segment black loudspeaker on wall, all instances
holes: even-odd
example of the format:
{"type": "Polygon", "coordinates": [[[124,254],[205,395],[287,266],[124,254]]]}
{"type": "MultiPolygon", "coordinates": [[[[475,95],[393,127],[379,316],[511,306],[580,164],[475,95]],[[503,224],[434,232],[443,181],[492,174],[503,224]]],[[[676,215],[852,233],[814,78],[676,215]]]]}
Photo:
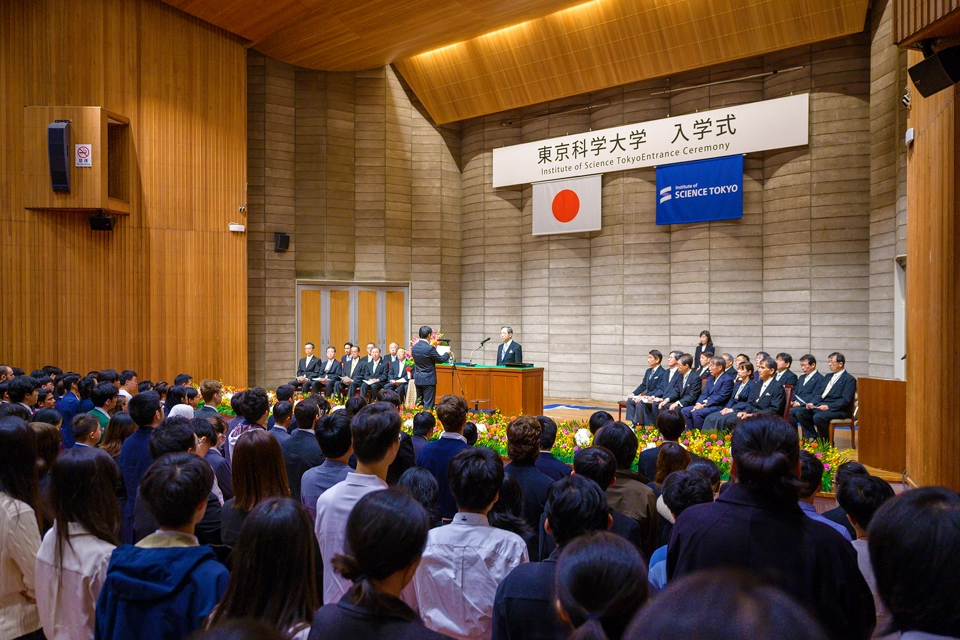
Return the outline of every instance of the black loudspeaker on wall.
{"type": "Polygon", "coordinates": [[[908,69],[910,77],[920,94],[924,97],[928,97],[960,81],[960,46],[953,46],[927,56],[924,60],[908,69]]]}
{"type": "Polygon", "coordinates": [[[114,229],[116,222],[116,217],[111,215],[105,215],[101,210],[99,213],[91,216],[89,220],[91,230],[110,231],[114,229]]]}
{"type": "Polygon", "coordinates": [[[70,192],[70,121],[57,121],[48,126],[48,154],[53,192],[70,192]]]}
{"type": "Polygon", "coordinates": [[[280,253],[286,252],[289,248],[290,238],[288,234],[281,232],[275,232],[275,252],[280,253]]]}

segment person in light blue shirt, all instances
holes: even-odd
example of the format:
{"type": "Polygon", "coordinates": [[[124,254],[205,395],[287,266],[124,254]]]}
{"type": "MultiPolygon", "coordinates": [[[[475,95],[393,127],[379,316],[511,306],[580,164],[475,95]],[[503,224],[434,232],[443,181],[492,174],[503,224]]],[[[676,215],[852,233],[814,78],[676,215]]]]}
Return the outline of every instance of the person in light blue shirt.
{"type": "Polygon", "coordinates": [[[353,470],[349,465],[349,459],[354,453],[350,426],[351,418],[345,410],[340,409],[321,419],[315,427],[315,435],[321,450],[325,458],[323,463],[306,471],[303,475],[300,486],[300,495],[302,504],[315,522],[317,501],[325,491],[343,480],[353,470]]]}
{"type": "MultiPolygon", "coordinates": [[[[673,472],[667,476],[663,483],[661,498],[675,521],[686,508],[696,505],[713,502],[714,492],[709,480],[700,473],[693,471],[682,470],[673,472]]],[[[663,590],[667,584],[667,545],[663,545],[652,554],[649,563],[648,581],[655,592],[663,590]]]]}
{"type": "Polygon", "coordinates": [[[814,520],[824,523],[839,533],[848,541],[853,541],[846,528],[826,518],[817,512],[814,505],[815,498],[821,492],[824,467],[823,463],[812,453],[805,451],[800,451],[801,471],[799,493],[799,505],[804,514],[814,520]]]}

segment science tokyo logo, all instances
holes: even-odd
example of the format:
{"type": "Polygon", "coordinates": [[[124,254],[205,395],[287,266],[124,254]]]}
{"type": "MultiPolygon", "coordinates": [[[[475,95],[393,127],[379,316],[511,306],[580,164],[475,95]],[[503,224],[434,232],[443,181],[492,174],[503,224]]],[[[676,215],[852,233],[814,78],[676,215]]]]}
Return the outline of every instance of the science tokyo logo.
{"type": "Polygon", "coordinates": [[[739,185],[733,184],[705,187],[701,187],[696,183],[689,185],[681,185],[665,187],[659,191],[660,198],[658,203],[662,203],[674,199],[686,199],[702,197],[713,195],[720,195],[737,193],[739,190],[739,185]]]}

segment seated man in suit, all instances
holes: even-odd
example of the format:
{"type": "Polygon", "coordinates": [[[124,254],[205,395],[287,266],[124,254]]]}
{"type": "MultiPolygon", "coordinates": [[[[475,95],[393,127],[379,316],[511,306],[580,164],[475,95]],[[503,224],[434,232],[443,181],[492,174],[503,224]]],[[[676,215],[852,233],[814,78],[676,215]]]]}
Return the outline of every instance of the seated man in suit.
{"type": "Polygon", "coordinates": [[[745,362],[738,367],[738,377],[734,384],[733,391],[729,400],[721,410],[706,417],[702,426],[703,431],[718,431],[723,430],[723,420],[729,415],[738,413],[747,407],[756,383],[753,380],[754,368],[752,362],[745,362]]]}
{"type": "Polygon", "coordinates": [[[776,380],[785,386],[790,385],[796,387],[798,376],[790,370],[792,363],[792,355],[783,352],[777,354],[776,358],[777,372],[775,375],[776,380]]]}
{"type": "Polygon", "coordinates": [[[699,354],[699,361],[697,364],[697,375],[702,378],[710,376],[710,367],[711,361],[714,357],[714,352],[710,349],[706,349],[699,354]]]}
{"type": "Polygon", "coordinates": [[[328,346],[326,350],[326,355],[327,359],[322,366],[318,375],[313,382],[313,392],[318,394],[322,392],[327,397],[331,397],[334,392],[334,388],[342,372],[342,364],[336,357],[336,349],[332,346],[328,346]]]}
{"type": "Polygon", "coordinates": [[[362,379],[360,386],[360,395],[365,398],[370,391],[374,397],[386,383],[390,375],[390,369],[389,362],[381,357],[381,351],[378,347],[374,346],[371,351],[372,360],[366,365],[365,374],[362,379]]]}
{"type": "Polygon", "coordinates": [[[296,379],[288,383],[297,388],[304,387],[307,391],[311,390],[313,378],[319,375],[321,364],[320,360],[313,355],[315,345],[311,342],[306,342],[304,346],[305,357],[299,360],[296,375],[296,379]]]}
{"type": "Polygon", "coordinates": [[[800,365],[803,375],[799,377],[794,390],[794,394],[789,415],[789,420],[792,426],[796,427],[799,425],[797,417],[799,410],[805,407],[808,402],[812,402],[819,394],[824,383],[824,376],[818,372],[816,358],[811,354],[805,354],[800,360],[800,365]]]}
{"type": "Polygon", "coordinates": [[[669,406],[669,409],[678,411],[695,403],[701,392],[702,381],[693,369],[693,355],[685,353],[678,360],[678,372],[681,382],[675,387],[676,391],[664,396],[659,405],[660,411],[669,406]]]}
{"type": "Polygon", "coordinates": [[[501,339],[504,343],[499,347],[496,365],[500,366],[509,363],[523,363],[521,345],[513,341],[513,328],[508,326],[502,326],[500,333],[501,339]]]}
{"type": "Polygon", "coordinates": [[[733,392],[734,381],[727,376],[723,375],[725,361],[721,358],[712,358],[710,368],[710,375],[695,405],[684,407],[681,412],[686,422],[688,429],[701,429],[704,421],[707,416],[722,409],[729,400],[733,392]]]}
{"type": "Polygon", "coordinates": [[[359,381],[362,380],[363,374],[366,368],[363,361],[360,356],[359,346],[355,345],[351,346],[350,360],[344,363],[340,378],[335,384],[334,393],[339,395],[345,393],[347,394],[347,399],[353,396],[354,391],[359,387],[359,381]]]}
{"type": "Polygon", "coordinates": [[[395,353],[395,358],[390,363],[390,370],[387,387],[396,391],[402,400],[406,397],[407,389],[410,379],[410,375],[406,367],[406,353],[404,349],[398,346],[395,353]]]}
{"type": "Polygon", "coordinates": [[[732,380],[736,380],[738,376],[737,368],[733,355],[728,353],[723,353],[721,356],[725,363],[725,367],[724,374],[731,378],[732,380]]]}
{"type": "Polygon", "coordinates": [[[650,351],[647,357],[648,368],[645,373],[642,382],[636,388],[632,394],[627,396],[625,401],[626,405],[626,421],[632,424],[639,423],[637,403],[641,397],[656,388],[666,371],[660,366],[662,361],[662,353],[655,349],[650,351]]]}
{"type": "Polygon", "coordinates": [[[637,416],[640,420],[641,425],[652,425],[656,423],[656,418],[659,413],[659,403],[666,397],[677,398],[681,377],[678,372],[679,358],[683,356],[683,351],[675,350],[668,353],[666,370],[662,375],[659,382],[653,389],[649,389],[639,398],[640,403],[637,407],[637,416]]]}
{"type": "MultiPolygon", "coordinates": [[[[679,443],[679,439],[683,432],[686,424],[682,415],[676,411],[666,410],[660,412],[655,426],[665,442],[675,442],[679,443]]],[[[652,482],[656,474],[657,461],[662,444],[642,450],[639,455],[638,464],[638,471],[648,482],[652,482]]]]}
{"type": "Polygon", "coordinates": [[[832,372],[832,376],[826,377],[822,384],[822,390],[815,398],[798,411],[797,419],[803,429],[804,437],[817,437],[823,439],[829,439],[829,424],[831,420],[848,418],[852,415],[854,398],[858,381],[845,370],[845,359],[842,353],[835,352],[828,355],[828,365],[832,372]]]}
{"type": "Polygon", "coordinates": [[[783,386],[774,379],[776,364],[773,358],[767,357],[762,360],[759,369],[759,380],[755,384],[753,392],[746,407],[741,411],[724,416],[721,422],[722,430],[733,430],[741,419],[757,414],[766,413],[782,416],[785,399],[783,386]]]}

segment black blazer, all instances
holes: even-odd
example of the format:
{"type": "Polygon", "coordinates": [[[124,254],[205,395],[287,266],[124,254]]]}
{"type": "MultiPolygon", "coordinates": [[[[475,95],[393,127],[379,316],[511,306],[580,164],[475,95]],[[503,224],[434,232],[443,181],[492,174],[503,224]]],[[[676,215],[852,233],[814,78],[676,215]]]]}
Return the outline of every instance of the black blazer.
{"type": "Polygon", "coordinates": [[[390,367],[389,380],[400,380],[410,381],[410,376],[406,369],[405,360],[389,361],[390,367]]]}
{"type": "Polygon", "coordinates": [[[502,344],[498,347],[497,366],[507,363],[519,363],[523,362],[521,345],[513,340],[505,354],[504,351],[504,345],[502,344]]]}
{"type": "Polygon", "coordinates": [[[645,373],[643,380],[639,386],[634,391],[632,395],[645,395],[650,393],[657,388],[666,372],[659,364],[654,367],[648,368],[645,373]]]}
{"type": "Polygon", "coordinates": [[[314,432],[310,431],[299,430],[293,433],[281,444],[281,448],[287,473],[291,496],[300,497],[301,479],[306,471],[323,463],[324,457],[321,451],[314,432]]]}
{"type": "Polygon", "coordinates": [[[515,479],[520,486],[523,499],[523,514],[532,531],[536,531],[547,500],[548,492],[554,480],[537,469],[535,465],[512,462],[504,467],[504,473],[515,479]]]}
{"type": "Polygon", "coordinates": [[[381,359],[378,364],[372,361],[366,364],[365,375],[363,376],[363,380],[372,379],[377,379],[380,383],[384,383],[389,379],[390,373],[390,366],[388,361],[382,358],[381,359]]]}
{"type": "MultiPolygon", "coordinates": [[[[610,511],[613,521],[609,532],[626,539],[634,545],[644,558],[643,544],[640,526],[634,519],[611,509],[610,511]]],[[[545,531],[546,513],[540,517],[539,528],[539,548],[540,558],[544,560],[550,557],[556,548],[554,537],[545,531]]]]}
{"type": "Polygon", "coordinates": [[[670,370],[665,368],[663,374],[656,388],[648,392],[652,397],[669,398],[676,399],[680,394],[680,386],[682,382],[682,376],[678,371],[674,371],[672,381],[670,378],[670,370]]]}
{"type": "Polygon", "coordinates": [[[794,399],[802,403],[811,402],[819,397],[822,388],[824,377],[819,371],[815,371],[811,374],[806,374],[799,377],[794,389],[794,399]]]}
{"type": "Polygon", "coordinates": [[[734,384],[732,393],[725,407],[733,409],[737,411],[745,410],[749,403],[750,398],[753,396],[756,383],[751,380],[741,390],[741,385],[738,379],[734,384]],[[738,396],[738,391],[740,392],[738,396]]]}
{"type": "Polygon", "coordinates": [[[774,377],[784,386],[788,385],[792,385],[796,388],[798,377],[794,372],[788,369],[789,370],[784,371],[781,377],[777,378],[777,373],[774,377]]]}
{"type": "Polygon", "coordinates": [[[763,413],[769,413],[779,415],[783,414],[785,399],[785,392],[782,384],[772,379],[761,397],[760,394],[763,387],[763,381],[757,381],[751,393],[748,405],[742,410],[750,414],[763,413]]]}
{"type": "MultiPolygon", "coordinates": [[[[702,383],[702,379],[691,369],[688,374],[686,384],[683,386],[683,375],[678,371],[676,375],[678,379],[676,387],[679,391],[677,396],[670,396],[671,401],[675,400],[680,402],[682,407],[685,407],[694,405],[701,393],[702,383]]],[[[666,400],[668,396],[663,396],[666,400]]]]}
{"type": "Polygon", "coordinates": [[[358,357],[356,367],[351,377],[350,370],[354,364],[354,360],[351,360],[343,364],[342,370],[340,375],[350,377],[355,381],[359,381],[364,377],[363,374],[366,369],[365,362],[365,358],[359,358],[358,357]]]}
{"type": "Polygon", "coordinates": [[[415,612],[398,599],[387,596],[390,606],[390,612],[379,614],[349,602],[346,596],[337,603],[325,605],[316,611],[308,640],[341,640],[345,638],[352,640],[449,640],[445,636],[426,628],[415,612]]]}
{"type": "Polygon", "coordinates": [[[388,485],[396,485],[401,475],[408,469],[415,466],[416,454],[412,437],[406,433],[401,431],[399,449],[396,457],[393,463],[388,467],[386,479],[388,485]]]}
{"type": "Polygon", "coordinates": [[[297,376],[304,376],[310,378],[316,377],[322,364],[321,360],[315,356],[313,356],[308,367],[306,363],[306,358],[301,358],[298,363],[297,376]]]}
{"type": "Polygon", "coordinates": [[[833,374],[829,376],[825,376],[821,384],[820,392],[817,399],[813,401],[815,405],[826,404],[830,411],[838,411],[843,413],[848,416],[852,414],[853,403],[858,381],[850,374],[844,370],[839,378],[826,396],[822,395],[828,384],[833,374]]]}
{"type": "Polygon", "coordinates": [[[548,476],[554,481],[559,480],[571,474],[572,470],[570,465],[564,463],[555,457],[551,452],[541,451],[535,465],[540,472],[548,476]]]}
{"type": "Polygon", "coordinates": [[[517,640],[529,638],[540,640],[563,640],[570,636],[569,625],[560,620],[555,604],[556,598],[555,584],[558,553],[551,557],[545,557],[543,561],[524,563],[512,571],[500,584],[496,592],[493,607],[491,640],[517,640]]]}
{"type": "Polygon", "coordinates": [[[713,351],[715,356],[719,356],[719,350],[713,345],[704,346],[698,344],[694,356],[694,361],[695,365],[699,365],[700,357],[704,350],[708,349],[713,351]]]}
{"type": "Polygon", "coordinates": [[[430,345],[428,341],[421,339],[414,344],[411,349],[411,353],[414,360],[413,380],[416,385],[421,386],[435,386],[437,383],[436,364],[449,362],[450,356],[449,352],[441,356],[438,352],[436,348],[430,345]]]}
{"type": "Polygon", "coordinates": [[[323,362],[320,367],[314,378],[329,377],[332,379],[337,379],[342,375],[343,367],[342,363],[339,360],[333,359],[329,372],[326,371],[327,361],[323,362]]]}

